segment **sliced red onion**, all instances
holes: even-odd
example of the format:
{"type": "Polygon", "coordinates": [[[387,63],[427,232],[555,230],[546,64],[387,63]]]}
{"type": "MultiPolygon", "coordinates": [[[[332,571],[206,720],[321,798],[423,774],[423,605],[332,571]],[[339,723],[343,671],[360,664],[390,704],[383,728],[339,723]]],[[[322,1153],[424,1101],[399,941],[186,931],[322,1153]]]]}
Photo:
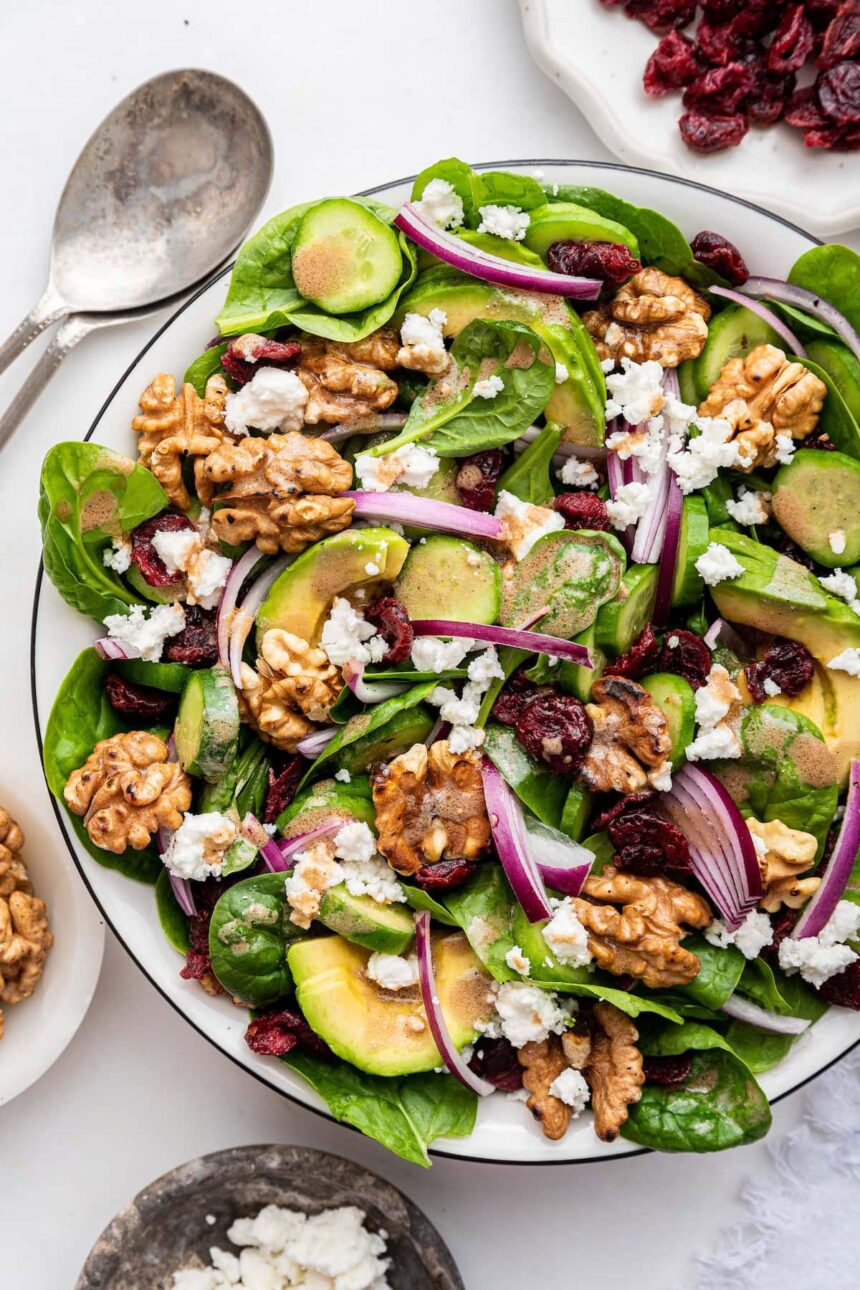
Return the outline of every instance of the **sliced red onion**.
{"type": "Polygon", "coordinates": [[[230,665],[229,649],[232,618],[240,590],[248,576],[264,556],[253,544],[234,564],[223,588],[216,615],[216,630],[219,665],[229,669],[230,665]]]}
{"type": "Polygon", "coordinates": [[[807,1029],[811,1023],[801,1018],[778,1015],[734,994],[719,1008],[729,1017],[770,1032],[788,1035],[799,1035],[807,1029]]]}
{"type": "Polygon", "coordinates": [[[683,505],[683,496],[674,473],[669,471],[668,493],[662,550],[660,555],[658,579],[654,613],[654,621],[657,626],[664,626],[668,619],[672,601],[672,594],[679,551],[683,505]]]}
{"type": "Polygon", "coordinates": [[[350,659],[343,667],[343,679],[350,690],[361,703],[368,704],[375,704],[397,696],[409,688],[407,684],[399,684],[391,682],[364,681],[365,664],[350,659]]]}
{"type": "Polygon", "coordinates": [[[733,626],[719,616],[709,628],[703,639],[710,650],[714,650],[720,644],[731,650],[741,659],[749,656],[747,644],[733,626]]]}
{"type": "Polygon", "coordinates": [[[860,360],[860,336],[845,316],[824,298],[806,289],[778,279],[763,277],[751,277],[744,285],[744,294],[754,297],[763,297],[804,310],[828,324],[860,360]]]}
{"type": "Polygon", "coordinates": [[[405,413],[392,413],[388,412],[377,415],[369,415],[358,418],[354,421],[341,423],[330,427],[315,437],[333,444],[340,442],[357,435],[368,435],[385,430],[399,429],[405,424],[407,417],[405,413]]]}
{"type": "Polygon", "coordinates": [[[240,606],[234,610],[229,628],[229,644],[228,651],[231,676],[237,689],[242,689],[241,667],[244,645],[254,625],[259,610],[271,587],[281,573],[294,557],[284,556],[276,559],[252,585],[247,592],[240,606]]]}
{"type": "Polygon", "coordinates": [[[782,319],[764,305],[759,303],[746,294],[717,286],[712,286],[709,290],[713,294],[727,299],[747,309],[761,319],[777,333],[788,346],[789,352],[806,358],[806,351],[800,341],[782,319]]]}
{"type": "Polygon", "coordinates": [[[431,920],[429,912],[425,911],[416,914],[415,921],[419,984],[429,1028],[446,1068],[464,1085],[479,1096],[488,1096],[496,1090],[491,1083],[472,1071],[454,1044],[436,992],[432,956],[431,920]]]}
{"type": "MultiPolygon", "coordinates": [[[[168,876],[171,888],[178,905],[184,914],[188,917],[194,917],[197,912],[192,886],[189,880],[173,873],[168,869],[168,876]]],[[[156,833],[156,848],[162,858],[169,847],[173,835],[173,831],[160,826],[156,833]]],[[[171,755],[170,745],[173,741],[171,736],[171,740],[168,746],[168,760],[175,760],[175,755],[171,755]]]]}
{"type": "Polygon", "coordinates": [[[538,821],[527,824],[526,831],[530,856],[547,887],[568,896],[578,896],[594,863],[594,854],[559,831],[538,821]]]}
{"type": "Polygon", "coordinates": [[[552,914],[543,881],[536,864],[531,856],[522,808],[519,800],[489,758],[485,755],[482,762],[482,778],[486,805],[494,841],[499,858],[514,894],[531,923],[551,918],[552,914]]]}
{"type": "MultiPolygon", "coordinates": [[[[616,452],[608,450],[606,459],[607,469],[607,480],[611,499],[615,501],[623,485],[633,481],[632,458],[622,460],[616,452]]],[[[631,525],[616,534],[624,547],[629,556],[631,552],[635,531],[635,526],[631,525]]],[[[607,436],[619,430],[623,422],[618,419],[614,419],[607,428],[607,436]]]]}
{"type": "Polygon", "coordinates": [[[266,857],[269,867],[274,871],[283,871],[291,867],[289,863],[293,856],[302,851],[309,845],[323,837],[339,831],[351,818],[346,814],[342,816],[337,816],[316,827],[296,836],[273,843],[278,852],[277,862],[273,863],[266,857]]]}
{"type": "Polygon", "coordinates": [[[296,744],[296,752],[307,759],[314,760],[322,753],[341,728],[335,724],[317,730],[306,736],[296,744]]]}
{"type": "Polygon", "coordinates": [[[339,496],[353,500],[355,516],[387,522],[395,521],[410,526],[460,535],[497,540],[503,538],[503,527],[501,521],[492,515],[450,503],[430,499],[405,492],[348,491],[339,496]]]}
{"type": "Polygon", "coordinates": [[[107,660],[119,660],[140,658],[140,652],[138,648],[110,637],[98,638],[94,643],[94,648],[101,658],[107,660]]]}
{"type": "Polygon", "coordinates": [[[270,870],[274,872],[279,871],[282,866],[282,858],[280,849],[274,839],[252,813],[247,812],[240,825],[240,830],[244,836],[258,848],[263,859],[270,870]]]}
{"type": "Polygon", "coordinates": [[[806,906],[790,934],[793,939],[811,938],[818,936],[832,915],[846,888],[860,845],[860,760],[854,759],[850,763],[849,786],[844,815],[837,840],[819,886],[806,906]]]}
{"type": "Polygon", "coordinates": [[[522,649],[568,660],[589,668],[593,667],[589,651],[585,646],[550,635],[499,626],[440,619],[436,620],[413,620],[412,625],[415,636],[434,636],[480,640],[493,645],[522,649]]]}
{"type": "Polygon", "coordinates": [[[394,224],[419,246],[447,264],[473,277],[499,285],[590,301],[596,299],[603,285],[601,280],[570,276],[515,263],[480,249],[441,229],[414,203],[406,202],[395,218],[394,224]]]}

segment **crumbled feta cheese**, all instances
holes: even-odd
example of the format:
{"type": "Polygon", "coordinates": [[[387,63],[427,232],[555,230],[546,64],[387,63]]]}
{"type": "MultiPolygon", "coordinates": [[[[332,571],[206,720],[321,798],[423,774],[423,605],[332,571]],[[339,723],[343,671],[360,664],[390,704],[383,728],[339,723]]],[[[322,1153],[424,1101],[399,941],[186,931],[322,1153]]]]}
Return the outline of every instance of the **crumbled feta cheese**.
{"type": "Polygon", "coordinates": [[[426,185],[419,201],[415,203],[416,208],[440,227],[446,229],[462,226],[464,216],[464,208],[463,201],[449,182],[440,178],[434,178],[426,185]]]}
{"type": "Polygon", "coordinates": [[[489,377],[477,380],[474,384],[473,389],[474,396],[487,400],[494,399],[504,388],[504,381],[498,374],[491,374],[489,377]]]}
{"type": "Polygon", "coordinates": [[[659,413],[665,404],[665,394],[662,386],[663,370],[659,363],[650,360],[640,364],[624,356],[621,360],[621,372],[607,376],[606,383],[610,396],[606,406],[606,421],[622,416],[632,427],[645,422],[659,413]]]}
{"type": "Polygon", "coordinates": [[[517,1049],[529,1042],[542,1042],[552,1033],[560,1034],[566,1028],[569,1014],[564,1011],[553,994],[525,982],[507,982],[499,987],[496,997],[496,1007],[501,1034],[517,1049]]]}
{"type": "Polygon", "coordinates": [[[590,1099],[590,1091],[587,1081],[581,1072],[572,1068],[567,1068],[559,1074],[549,1087],[549,1095],[557,1098],[571,1108],[572,1114],[571,1118],[577,1118],[587,1105],[590,1099]]]}
{"type": "Polygon", "coordinates": [[[569,379],[569,371],[566,365],[562,362],[556,361],[555,366],[555,380],[556,384],[561,384],[569,379]]]}
{"type": "Polygon", "coordinates": [[[730,931],[723,920],[715,919],[704,932],[706,940],[712,945],[718,948],[725,948],[733,944],[748,959],[756,959],[763,948],[771,943],[773,935],[773,928],[767,915],[753,909],[737,929],[730,931]]]}
{"type": "Polygon", "coordinates": [[[695,696],[697,729],[696,737],[686,750],[687,761],[706,760],[716,758],[738,758],[742,752],[742,746],[735,728],[734,717],[742,708],[742,698],[740,692],[732,681],[727,670],[722,665],[714,664],[709,673],[706,685],[698,689],[695,696]]]}
{"type": "Polygon", "coordinates": [[[552,532],[561,530],[565,527],[562,515],[547,508],[522,501],[513,494],[505,490],[500,490],[494,514],[502,523],[502,540],[507,543],[517,561],[522,561],[539,539],[552,532]]]}
{"type": "Polygon", "coordinates": [[[375,628],[343,598],[336,597],[329,616],[323,627],[320,644],[332,664],[339,667],[349,661],[362,663],[379,662],[388,651],[389,646],[383,637],[377,634],[375,628]]]}
{"type": "Polygon", "coordinates": [[[185,611],[179,603],[165,605],[157,605],[148,610],[141,605],[134,605],[126,615],[120,614],[106,616],[104,620],[109,636],[131,650],[137,656],[148,661],[158,661],[161,657],[165,640],[181,631],[185,625],[185,611]]]}
{"type": "Polygon", "coordinates": [[[613,527],[622,531],[634,524],[646,513],[651,497],[651,490],[648,483],[637,481],[620,485],[614,498],[606,503],[606,508],[613,527]]]}
{"type": "Polygon", "coordinates": [[[293,872],[285,880],[285,890],[287,902],[291,910],[290,918],[297,926],[307,929],[318,915],[321,900],[326,891],[344,881],[344,870],[335,860],[329,840],[323,838],[294,856],[293,872]]]}
{"type": "Polygon", "coordinates": [[[376,855],[376,845],[374,835],[366,822],[356,821],[344,825],[334,836],[335,855],[340,860],[358,863],[363,863],[368,861],[376,855]]]}
{"type": "Polygon", "coordinates": [[[131,542],[127,537],[118,538],[113,537],[111,547],[105,547],[102,553],[102,558],[104,566],[120,574],[125,573],[130,566],[132,549],[131,542]]]}
{"type": "Polygon", "coordinates": [[[844,650],[827,663],[827,668],[831,670],[843,671],[852,676],[860,676],[860,648],[855,647],[844,650]]]}
{"type": "Polygon", "coordinates": [[[779,945],[779,965],[790,975],[799,972],[803,979],[814,986],[819,987],[832,977],[839,974],[858,959],[858,954],[847,945],[846,941],[856,939],[860,926],[860,906],[849,901],[840,901],[827,923],[817,937],[796,938],[786,937],[779,945]]]}
{"type": "Polygon", "coordinates": [[[384,492],[397,485],[401,485],[407,488],[426,488],[439,468],[440,462],[434,449],[413,443],[404,446],[387,455],[374,457],[366,453],[356,457],[354,467],[362,491],[384,492]]]}
{"type": "Polygon", "coordinates": [[[407,957],[375,951],[369,958],[366,970],[368,978],[374,981],[386,990],[397,991],[414,986],[419,980],[417,955],[413,954],[407,957]]]}
{"type": "Polygon", "coordinates": [[[530,960],[524,955],[520,946],[515,945],[505,953],[505,962],[509,968],[523,976],[528,976],[530,973],[530,960]]]}
{"type": "Polygon", "coordinates": [[[776,459],[778,464],[786,464],[790,463],[796,450],[796,444],[791,435],[783,433],[784,434],[777,434],[775,439],[776,449],[776,459]]]}
{"type": "Polygon", "coordinates": [[[766,694],[770,697],[775,697],[782,693],[781,687],[773,680],[769,677],[766,677],[763,683],[763,688],[766,694]]]}
{"type": "Polygon", "coordinates": [[[471,660],[468,666],[468,679],[485,691],[493,679],[504,679],[505,675],[498,658],[498,654],[495,646],[490,646],[471,660]]]}
{"type": "Polygon", "coordinates": [[[153,535],[152,545],[170,573],[185,575],[190,603],[196,603],[207,609],[215,608],[232,567],[232,560],[206,547],[198,530],[184,530],[170,531],[160,530],[153,535]]]}
{"type": "Polygon", "coordinates": [[[659,792],[667,792],[671,791],[672,785],[672,779],[671,775],[672,769],[671,763],[666,759],[648,772],[648,782],[659,792]]]}
{"type": "Polygon", "coordinates": [[[737,501],[729,498],[726,502],[726,508],[731,516],[737,523],[748,526],[766,523],[769,516],[770,510],[767,504],[770,499],[770,493],[750,490],[741,487],[737,501]]]}
{"type": "Polygon", "coordinates": [[[603,372],[606,374],[610,373],[614,370],[616,363],[614,358],[608,358],[601,361],[600,365],[603,372]]]}
{"type": "Polygon", "coordinates": [[[342,768],[336,772],[334,776],[335,780],[347,784],[351,782],[351,774],[346,768],[342,768]]]}
{"type": "Polygon", "coordinates": [[[711,542],[705,552],[698,559],[695,564],[695,568],[708,586],[714,586],[723,581],[733,579],[742,575],[744,571],[743,567],[725,546],[719,543],[711,542]]]}
{"type": "Polygon", "coordinates": [[[434,307],[427,316],[417,313],[407,313],[401,326],[400,334],[402,346],[408,352],[409,366],[429,372],[438,372],[444,369],[448,362],[448,355],[445,349],[443,330],[447,322],[447,316],[443,310],[434,307]]]}
{"type": "Polygon", "coordinates": [[[371,577],[375,577],[379,575],[380,571],[380,566],[370,560],[365,566],[365,572],[371,577]]]}
{"type": "Polygon", "coordinates": [[[543,932],[544,938],[560,963],[576,966],[584,966],[592,962],[593,956],[588,947],[588,932],[579,919],[570,896],[563,899],[552,901],[553,917],[545,926],[543,932]]]}
{"type": "Polygon", "coordinates": [[[237,838],[237,826],[232,820],[217,812],[207,812],[197,815],[185,813],[182,824],[171,836],[169,844],[162,854],[162,862],[172,875],[194,881],[201,881],[211,876],[220,876],[225,852],[237,838]]]}
{"type": "Polygon", "coordinates": [[[481,222],[478,226],[478,233],[489,233],[513,241],[523,241],[530,221],[528,213],[515,206],[503,206],[490,204],[480,207],[481,222]]]}
{"type": "Polygon", "coordinates": [[[572,487],[594,490],[600,486],[600,478],[596,469],[590,461],[578,459],[574,456],[569,456],[565,461],[558,472],[558,477],[563,484],[572,487]]]}
{"type": "Polygon", "coordinates": [[[284,433],[300,431],[304,423],[304,412],[308,399],[308,391],[294,371],[270,367],[260,367],[249,382],[238,391],[227,395],[225,406],[225,425],[233,435],[246,435],[251,428],[264,432],[280,431],[284,433]]]}
{"type": "Polygon", "coordinates": [[[449,735],[447,740],[449,751],[453,754],[462,754],[474,748],[482,747],[485,737],[485,731],[481,728],[466,724],[459,724],[454,726],[449,735]]]}
{"type": "Polygon", "coordinates": [[[828,533],[828,542],[831,549],[834,554],[839,555],[845,551],[846,545],[846,536],[844,531],[840,530],[836,530],[828,533]]]}
{"type": "Polygon", "coordinates": [[[720,468],[735,466],[742,462],[740,449],[732,439],[733,429],[731,423],[723,419],[696,416],[691,423],[701,432],[685,444],[683,434],[675,432],[670,435],[667,462],[676,476],[681,492],[685,495],[707,486],[717,478],[720,468]]]}
{"type": "Polygon", "coordinates": [[[414,638],[411,654],[411,661],[417,671],[438,673],[458,667],[474,644],[471,639],[455,638],[447,641],[431,636],[414,638]]]}
{"type": "Polygon", "coordinates": [[[389,865],[380,857],[376,856],[364,862],[343,861],[341,865],[345,885],[350,894],[357,896],[366,895],[379,904],[403,903],[406,899],[406,895],[389,865]]]}
{"type": "Polygon", "coordinates": [[[832,574],[819,578],[820,583],[829,593],[846,601],[854,612],[860,615],[860,598],[858,598],[858,589],[854,576],[837,567],[832,574]]]}
{"type": "Polygon", "coordinates": [[[476,721],[480,706],[482,692],[479,686],[468,682],[463,688],[461,696],[457,696],[456,692],[450,687],[436,686],[427,698],[427,702],[439,708],[439,714],[442,721],[455,725],[472,724],[476,721]]]}

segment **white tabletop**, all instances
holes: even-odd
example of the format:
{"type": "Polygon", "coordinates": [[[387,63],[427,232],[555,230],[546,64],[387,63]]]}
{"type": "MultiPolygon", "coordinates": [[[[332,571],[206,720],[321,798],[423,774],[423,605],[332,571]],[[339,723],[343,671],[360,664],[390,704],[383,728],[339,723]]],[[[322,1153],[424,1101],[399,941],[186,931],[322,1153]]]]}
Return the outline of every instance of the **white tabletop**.
{"type": "MultiPolygon", "coordinates": [[[[89,1017],[63,1057],[39,1083],[0,1112],[3,1204],[0,1208],[0,1287],[10,1290],[68,1290],[102,1225],[143,1185],[188,1157],[241,1143],[287,1142],[313,1145],[349,1156],[386,1176],[422,1205],[450,1244],[469,1290],[517,1290],[561,1275],[560,1286],[597,1277],[606,1290],[635,1284],[645,1290],[688,1287],[696,1253],[710,1248],[724,1224],[738,1216],[738,1185],[763,1157],[764,1145],[710,1157],[647,1156],[603,1165],[515,1169],[439,1161],[427,1172],[401,1162],[367,1140],[294,1106],[249,1078],[195,1033],[154,991],[110,934],[101,980],[89,1017]]],[[[133,86],[162,70],[181,65],[207,67],[229,75],[250,92],[269,121],[276,145],[276,170],[266,214],[313,195],[348,192],[406,174],[452,152],[470,160],[540,157],[609,158],[582,116],[533,66],[523,45],[515,0],[276,0],[149,0],[145,5],[103,0],[31,0],[4,7],[0,129],[3,176],[0,233],[4,264],[0,332],[9,331],[41,292],[54,207],[71,162],[94,125],[133,86]]],[[[3,626],[0,636],[0,800],[26,823],[37,818],[52,832],[32,724],[27,666],[30,605],[39,549],[35,505],[39,463],[56,439],[83,436],[106,393],[163,315],[91,338],[73,353],[0,462],[0,503],[6,537],[0,580],[3,626]]],[[[802,1094],[775,1107],[774,1136],[797,1123],[802,1094]]],[[[1,407],[36,356],[36,347],[0,383],[1,407]]]]}

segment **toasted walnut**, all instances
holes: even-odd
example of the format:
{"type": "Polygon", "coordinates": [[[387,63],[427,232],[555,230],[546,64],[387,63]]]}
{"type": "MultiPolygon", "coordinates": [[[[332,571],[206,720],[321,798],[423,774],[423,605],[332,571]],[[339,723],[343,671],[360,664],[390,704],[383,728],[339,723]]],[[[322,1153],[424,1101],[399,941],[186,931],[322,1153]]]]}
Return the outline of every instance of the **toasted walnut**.
{"type": "Polygon", "coordinates": [[[571,1117],[571,1108],[559,1098],[550,1094],[549,1090],[554,1081],[569,1065],[562,1047],[562,1042],[557,1035],[552,1034],[542,1042],[529,1042],[517,1050],[517,1057],[523,1069],[523,1085],[530,1093],[527,1103],[528,1108],[541,1123],[544,1135],[551,1140],[560,1140],[568,1129],[571,1117]]]}
{"type": "Polygon", "coordinates": [[[28,882],[26,869],[19,853],[23,847],[24,839],[22,830],[5,809],[0,808],[0,898],[6,897],[16,890],[31,890],[28,882]]]}
{"type": "Polygon", "coordinates": [[[409,875],[425,865],[453,856],[475,861],[489,850],[490,828],[484,798],[480,767],[480,755],[475,749],[456,754],[450,752],[447,741],[436,741],[428,750],[424,744],[416,744],[375,773],[372,781],[379,849],[396,871],[409,875]]]}
{"type": "Polygon", "coordinates": [[[612,1004],[601,1002],[594,1006],[593,1018],[598,1028],[593,1035],[590,1054],[584,1073],[591,1090],[591,1100],[594,1117],[595,1133],[602,1141],[611,1142],[617,1138],[620,1129],[628,1118],[628,1107],[640,1100],[644,1076],[642,1055],[637,1046],[638,1032],[631,1019],[612,1004]]]}
{"type": "Polygon", "coordinates": [[[346,343],[303,337],[300,365],[295,371],[309,393],[304,415],[307,424],[348,422],[389,408],[397,397],[398,385],[385,374],[397,366],[398,341],[393,331],[382,329],[360,341],[346,343]]]}
{"type": "MultiPolygon", "coordinates": [[[[4,809],[0,807],[0,1003],[11,1005],[26,999],[32,994],[42,973],[45,958],[54,941],[45,913],[45,904],[34,895],[27,871],[20,854],[24,839],[20,828],[4,809]]],[[[0,1009],[0,1039],[4,1031],[4,1015],[0,1009]]]]}
{"type": "Polygon", "coordinates": [[[561,1037],[562,1047],[568,1066],[575,1070],[582,1071],[587,1064],[591,1049],[591,1038],[589,1033],[581,1034],[574,1030],[566,1030],[561,1037]]]}
{"type": "Polygon", "coordinates": [[[341,675],[322,650],[311,646],[301,638],[281,629],[271,629],[263,635],[256,671],[244,662],[241,669],[242,688],[238,693],[241,715],[245,721],[255,727],[263,739],[286,751],[294,751],[296,743],[314,730],[314,723],[326,722],[331,707],[342,687],[341,675]]]}
{"type": "Polygon", "coordinates": [[[683,361],[697,357],[704,347],[708,333],[707,324],[711,311],[707,302],[680,277],[671,277],[653,266],[642,270],[621,287],[610,300],[583,314],[583,320],[595,343],[600,358],[618,361],[625,356],[639,363],[654,359],[665,367],[676,367],[683,361]]]}
{"type": "Polygon", "coordinates": [[[189,809],[192,795],[190,778],[177,763],[168,760],[168,747],[162,739],[143,731],[130,731],[98,742],[82,768],[71,772],[64,791],[65,800],[74,814],[82,816],[91,841],[100,848],[119,854],[131,847],[136,850],[144,849],[159,828],[176,829],[182,824],[182,813],[189,809]]]}
{"type": "MultiPolygon", "coordinates": [[[[184,384],[177,396],[174,376],[162,373],[156,377],[140,397],[141,414],[132,419],[132,428],[140,434],[138,444],[139,462],[150,469],[167,493],[172,503],[182,511],[190,508],[192,500],[182,476],[183,457],[203,458],[232,438],[224,427],[225,400],[229,390],[223,375],[212,375],[207,382],[205,397],[201,398],[191,384],[184,384]]],[[[199,464],[195,460],[195,473],[199,464]]]]}
{"type": "Polygon", "coordinates": [[[772,345],[764,344],[756,347],[744,356],[731,359],[723,366],[718,379],[699,408],[700,415],[728,419],[735,430],[734,438],[744,459],[739,469],[767,468],[777,463],[776,435],[789,434],[796,440],[804,439],[815,429],[826,393],[824,382],[799,363],[788,360],[783,352],[772,345]]]}
{"type": "Polygon", "coordinates": [[[631,975],[653,989],[687,984],[698,975],[700,965],[698,957],[679,943],[691,930],[707,927],[712,921],[711,909],[701,896],[664,877],[641,877],[607,866],[600,874],[587,877],[582,896],[574,900],[577,915],[588,932],[588,947],[599,967],[615,975],[631,975]]]}
{"type": "Polygon", "coordinates": [[[204,506],[217,502],[211,525],[218,539],[233,544],[254,540],[261,551],[272,555],[279,550],[296,554],[320,538],[348,527],[354,507],[353,500],[336,496],[351,487],[352,468],[328,442],[293,432],[261,438],[245,438],[239,444],[224,443],[201,462],[197,487],[204,506]]]}
{"type": "Polygon", "coordinates": [[[593,723],[593,739],[578,774],[582,782],[594,791],[615,791],[627,794],[639,791],[650,781],[657,781],[666,772],[671,743],[666,717],[641,685],[624,677],[609,675],[592,687],[592,700],[585,708],[593,723]]]}
{"type": "Polygon", "coordinates": [[[821,878],[813,876],[802,878],[798,876],[812,868],[817,850],[817,840],[813,834],[788,827],[777,819],[765,823],[748,817],[747,824],[751,833],[763,844],[765,849],[759,856],[765,893],[758,907],[770,913],[776,913],[783,905],[798,910],[820,886],[821,878]]]}

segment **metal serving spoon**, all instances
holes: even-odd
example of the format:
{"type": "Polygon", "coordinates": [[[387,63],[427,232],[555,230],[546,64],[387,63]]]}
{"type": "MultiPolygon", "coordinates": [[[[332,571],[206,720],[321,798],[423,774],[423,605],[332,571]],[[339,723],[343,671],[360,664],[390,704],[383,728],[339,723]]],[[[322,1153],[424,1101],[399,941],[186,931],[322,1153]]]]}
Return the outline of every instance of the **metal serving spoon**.
{"type": "Polygon", "coordinates": [[[71,348],[93,328],[131,320],[205,278],[225,260],[240,241],[264,202],[273,172],[273,147],[267,125],[253,102],[230,80],[208,71],[188,69],[160,74],[137,88],[107,116],[84,147],[68,179],[55,216],[48,284],[41,299],[0,348],[0,373],[48,326],[72,314],[88,316],[69,320],[37,364],[17,398],[0,421],[0,445],[5,442],[71,348]]]}

